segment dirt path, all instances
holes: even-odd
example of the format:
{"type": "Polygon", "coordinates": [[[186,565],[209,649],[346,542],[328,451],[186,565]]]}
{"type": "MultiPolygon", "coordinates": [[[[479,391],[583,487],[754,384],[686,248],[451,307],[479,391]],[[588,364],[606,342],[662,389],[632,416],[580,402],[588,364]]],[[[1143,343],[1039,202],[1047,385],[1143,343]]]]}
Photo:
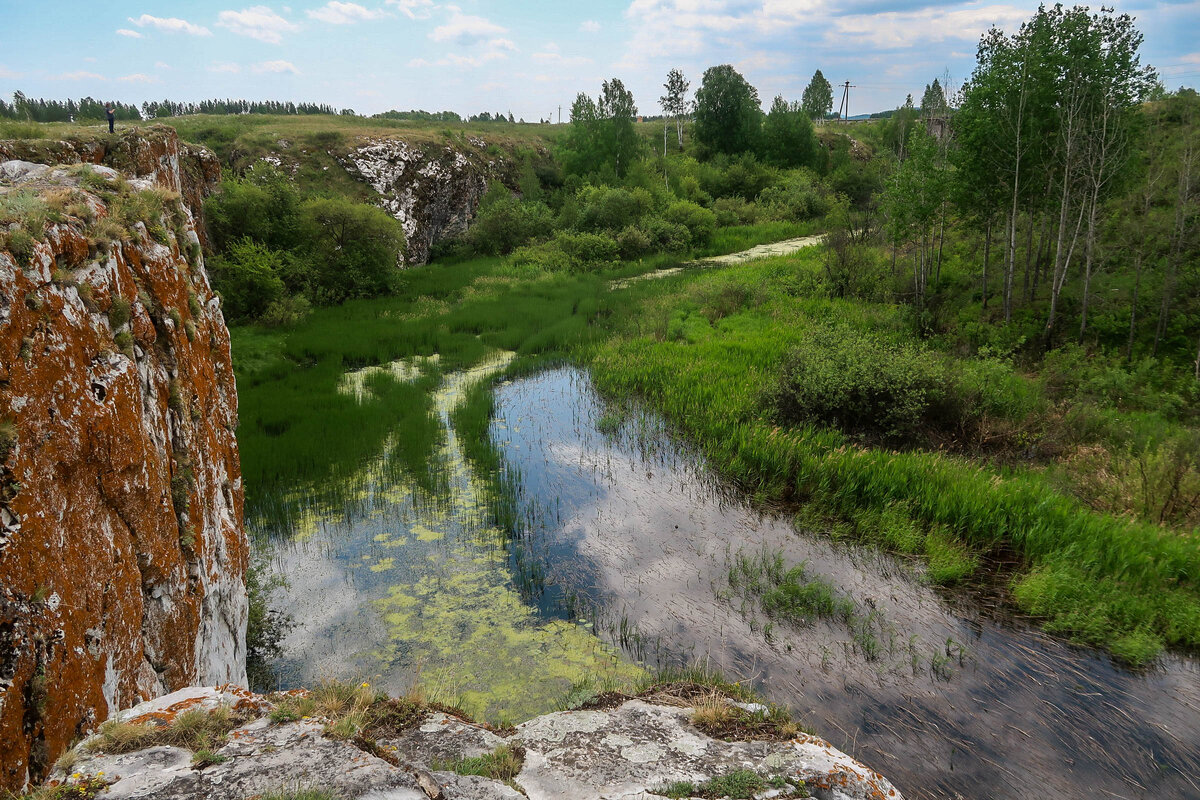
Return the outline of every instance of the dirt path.
{"type": "Polygon", "coordinates": [[[786,255],[801,249],[820,244],[824,239],[824,234],[795,238],[756,246],[740,252],[701,259],[676,267],[659,270],[613,282],[610,288],[619,289],[640,281],[660,279],[675,275],[689,269],[728,266],[765,258],[786,255]]]}

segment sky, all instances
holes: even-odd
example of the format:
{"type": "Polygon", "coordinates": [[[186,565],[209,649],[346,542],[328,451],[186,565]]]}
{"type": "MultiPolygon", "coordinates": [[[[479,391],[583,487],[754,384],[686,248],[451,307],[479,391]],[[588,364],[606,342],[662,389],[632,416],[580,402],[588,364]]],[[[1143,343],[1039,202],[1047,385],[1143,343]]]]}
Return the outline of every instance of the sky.
{"type": "MultiPolygon", "coordinates": [[[[19,90],[30,96],[62,99],[86,96],[132,102],[165,98],[188,101],[219,97],[319,102],[368,114],[395,109],[509,112],[528,121],[564,116],[578,92],[596,95],[603,80],[617,76],[632,90],[641,114],[656,114],[667,70],[680,67],[696,89],[707,67],[730,62],[757,88],[765,107],[776,94],[797,100],[817,68],[835,85],[849,81],[850,114],[896,108],[910,91],[918,102],[925,85],[940,76],[956,87],[971,74],[978,37],[993,24],[1011,32],[1036,9],[1036,0],[953,2],[945,0],[597,0],[590,2],[519,2],[515,0],[291,0],[289,4],[244,5],[234,0],[87,0],[0,0],[0,97],[19,90]]],[[[1158,67],[1169,89],[1200,84],[1200,2],[1116,1],[1117,11],[1132,14],[1144,35],[1143,62],[1158,67]]]]}

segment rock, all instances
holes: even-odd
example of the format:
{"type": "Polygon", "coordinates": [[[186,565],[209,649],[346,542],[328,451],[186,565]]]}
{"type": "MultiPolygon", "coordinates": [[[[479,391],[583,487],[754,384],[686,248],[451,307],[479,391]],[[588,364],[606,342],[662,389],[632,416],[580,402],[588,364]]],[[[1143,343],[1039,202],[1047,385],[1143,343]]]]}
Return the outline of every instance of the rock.
{"type": "Polygon", "coordinates": [[[419,265],[428,262],[430,248],[435,242],[464,233],[474,218],[480,201],[494,180],[511,187],[516,185],[516,166],[509,154],[495,155],[488,152],[486,143],[478,139],[447,145],[411,143],[398,138],[376,138],[354,147],[341,162],[350,175],[369,184],[379,195],[379,204],[402,223],[406,238],[405,264],[419,265]]]}
{"type": "Polygon", "coordinates": [[[419,727],[410,729],[397,737],[380,738],[378,744],[404,762],[431,769],[434,764],[466,757],[478,757],[505,743],[502,738],[482,727],[438,712],[433,714],[419,727]]]}
{"type": "Polygon", "coordinates": [[[220,162],[213,153],[202,147],[181,142],[174,128],[162,124],[142,127],[123,128],[114,136],[104,136],[93,139],[75,138],[60,140],[37,139],[0,141],[0,161],[17,160],[43,165],[89,163],[113,169],[131,177],[147,178],[159,186],[179,193],[197,223],[195,232],[202,246],[207,244],[203,215],[203,200],[218,188],[221,176],[220,162]]]}
{"type": "Polygon", "coordinates": [[[816,737],[804,735],[788,742],[723,742],[706,736],[690,725],[691,710],[653,705],[640,700],[632,700],[611,711],[561,712],[540,717],[518,726],[517,736],[526,749],[525,763],[516,780],[531,800],[580,800],[637,797],[675,781],[699,783],[741,768],[767,775],[797,776],[829,800],[883,800],[900,796],[885,779],[816,737]]]}
{"type": "MultiPolygon", "coordinates": [[[[0,788],[16,789],[41,777],[70,742],[118,710],[159,694],[199,683],[245,683],[246,567],[249,547],[242,526],[243,496],[236,439],[237,403],[227,330],[201,261],[188,262],[199,232],[185,204],[173,225],[149,220],[164,243],[154,241],[143,223],[135,225],[140,241],[95,242],[93,225],[73,217],[48,226],[23,264],[0,243],[0,418],[11,423],[16,436],[0,445],[0,759],[0,788]],[[109,314],[118,298],[129,303],[128,323],[109,314]]],[[[126,157],[155,180],[180,186],[178,141],[170,133],[128,143],[126,157]]],[[[53,193],[79,183],[69,170],[7,163],[0,166],[0,193],[16,179],[23,189],[53,193]]],[[[99,221],[108,212],[98,196],[82,195],[99,221]]],[[[82,143],[41,143],[64,157],[82,143]]],[[[0,153],[15,144],[0,142],[0,153]]]]}
{"type": "MultiPolygon", "coordinates": [[[[111,783],[104,797],[173,800],[221,800],[288,788],[331,789],[347,800],[558,800],[608,800],[657,797],[654,792],[677,780],[697,784],[741,770],[752,770],[763,778],[802,778],[813,796],[827,800],[901,800],[898,791],[884,778],[814,736],[803,735],[787,741],[727,742],[711,738],[691,725],[692,710],[631,699],[614,709],[554,713],[532,719],[506,737],[439,712],[427,712],[424,719],[398,736],[357,745],[323,736],[323,721],[304,720],[273,725],[268,717],[269,700],[241,690],[222,687],[215,689],[190,689],[141,705],[123,714],[126,719],[167,723],[184,710],[227,702],[255,719],[230,732],[228,743],[215,752],[224,761],[204,768],[191,767],[191,753],[170,747],[153,747],[125,755],[83,755],[73,768],[77,777],[56,776],[68,784],[100,775],[111,783]],[[524,753],[524,764],[511,785],[487,777],[456,774],[443,768],[446,763],[492,750],[502,744],[524,753]],[[432,760],[444,765],[430,771],[432,760]]],[[[798,796],[791,785],[760,791],[759,799],[798,796]]]]}

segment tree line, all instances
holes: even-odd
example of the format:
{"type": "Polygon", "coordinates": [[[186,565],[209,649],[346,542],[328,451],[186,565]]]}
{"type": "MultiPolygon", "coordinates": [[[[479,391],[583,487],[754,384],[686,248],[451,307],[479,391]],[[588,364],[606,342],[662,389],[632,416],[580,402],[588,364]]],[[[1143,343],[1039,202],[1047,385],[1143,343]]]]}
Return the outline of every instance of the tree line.
{"type": "MultiPolygon", "coordinates": [[[[1152,68],[1141,63],[1142,36],[1129,15],[1060,6],[1043,7],[1013,34],[993,28],[980,39],[976,68],[953,103],[928,91],[919,116],[910,111],[881,203],[887,240],[911,262],[913,302],[924,309],[939,278],[948,231],[960,226],[964,236],[977,231],[983,245],[977,283],[983,310],[998,302],[1000,323],[1013,324],[1019,312],[1038,315],[1043,348],[1073,337],[1082,343],[1092,332],[1096,302],[1105,302],[1104,336],[1113,338],[1112,294],[1125,295],[1128,335],[1124,345],[1131,356],[1140,331],[1148,335],[1150,354],[1158,354],[1167,339],[1200,325],[1190,304],[1185,319],[1175,320],[1179,298],[1197,289],[1198,143],[1200,139],[1200,97],[1190,89],[1167,94],[1152,68]],[[947,127],[910,123],[935,112],[949,117],[947,127]],[[1068,312],[1076,323],[1072,333],[1061,330],[1068,312]],[[1148,303],[1149,282],[1157,295],[1148,303]]],[[[1200,378],[1200,348],[1195,367],[1200,378]]],[[[888,122],[904,118],[902,110],[888,122]]]]}

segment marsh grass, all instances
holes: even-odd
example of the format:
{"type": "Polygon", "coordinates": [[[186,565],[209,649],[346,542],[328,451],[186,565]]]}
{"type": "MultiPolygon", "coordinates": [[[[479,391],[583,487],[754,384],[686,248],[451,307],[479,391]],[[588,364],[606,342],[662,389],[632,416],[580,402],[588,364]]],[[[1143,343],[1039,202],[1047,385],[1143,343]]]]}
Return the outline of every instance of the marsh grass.
{"type": "Polygon", "coordinates": [[[1015,551],[1029,567],[1013,580],[1014,597],[1021,609],[1045,619],[1047,628],[1086,644],[1102,646],[1131,663],[1148,663],[1164,645],[1200,649],[1200,551],[1193,538],[1155,525],[1093,512],[1034,470],[990,467],[965,458],[918,449],[901,451],[857,445],[839,430],[811,424],[780,425],[763,402],[791,347],[832,320],[883,337],[908,337],[908,321],[899,307],[807,296],[795,290],[797,275],[817,268],[816,255],[802,251],[794,255],[639,287],[637,324],[598,348],[590,364],[598,387],[609,396],[642,398],[697,444],[725,475],[756,495],[802,499],[826,517],[870,527],[874,518],[890,527],[875,540],[920,555],[931,563],[931,578],[944,583],[969,577],[981,562],[978,556],[998,550],[1015,551]],[[701,298],[715,282],[737,280],[768,295],[762,304],[724,317],[714,326],[702,313],[701,298]],[[682,335],[667,335],[677,319],[682,335]]]}

